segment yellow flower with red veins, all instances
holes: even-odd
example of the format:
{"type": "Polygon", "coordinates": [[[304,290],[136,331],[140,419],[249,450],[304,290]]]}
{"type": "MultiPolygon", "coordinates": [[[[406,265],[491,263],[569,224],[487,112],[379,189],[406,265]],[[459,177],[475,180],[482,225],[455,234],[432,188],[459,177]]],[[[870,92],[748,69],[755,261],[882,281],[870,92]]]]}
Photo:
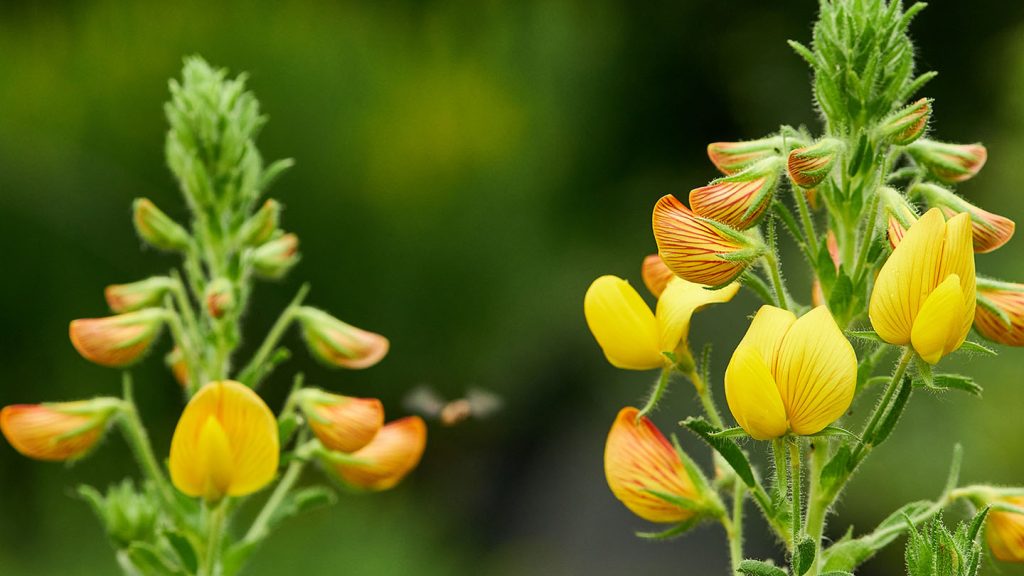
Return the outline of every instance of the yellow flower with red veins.
{"type": "Polygon", "coordinates": [[[885,341],[897,345],[911,345],[924,361],[934,365],[943,356],[959,348],[967,336],[975,315],[975,269],[970,218],[968,214],[960,214],[946,222],[938,208],[933,208],[912,225],[879,272],[871,295],[868,314],[876,333],[885,341]]]}
{"type": "Polygon", "coordinates": [[[172,439],[169,464],[172,482],[181,491],[190,496],[203,498],[209,502],[216,502],[227,496],[244,496],[260,490],[275,477],[279,460],[279,442],[277,421],[265,403],[254,391],[240,383],[232,381],[219,381],[206,384],[189,402],[181,416],[172,439]]]}
{"type": "Polygon", "coordinates": [[[108,423],[121,404],[121,400],[114,398],[100,398],[88,401],[6,406],[0,413],[0,428],[10,444],[21,454],[34,459],[46,461],[61,461],[77,459],[89,453],[102,437],[108,423]]]}
{"type": "Polygon", "coordinates": [[[626,280],[608,274],[595,280],[585,294],[584,311],[588,326],[611,364],[619,369],[646,370],[662,367],[671,362],[664,353],[673,353],[685,346],[692,314],[707,305],[730,301],[740,287],[735,282],[716,291],[678,278],[670,279],[658,301],[656,312],[652,312],[641,296],[626,280]]]}
{"type": "Polygon", "coordinates": [[[757,312],[746,334],[734,352],[725,374],[725,388],[728,405],[738,424],[753,438],[763,440],[778,438],[790,432],[799,435],[810,435],[821,431],[842,416],[851,405],[856,385],[857,361],[854,351],[826,307],[819,306],[798,319],[792,312],[766,305],[757,312]]]}
{"type": "Polygon", "coordinates": [[[156,308],[147,308],[138,311],[102,318],[76,319],[71,322],[69,328],[69,336],[74,347],[83,357],[97,364],[112,367],[121,367],[129,365],[142,358],[159,335],[167,316],[167,311],[156,308]]]}
{"type": "Polygon", "coordinates": [[[977,305],[974,326],[979,333],[992,341],[1011,346],[1024,346],[1024,284],[1003,282],[979,278],[977,282],[977,305]]]}
{"type": "Polygon", "coordinates": [[[647,417],[638,418],[638,409],[627,406],[620,411],[607,437],[604,459],[606,479],[613,494],[633,513],[646,520],[659,523],[677,523],[692,519],[700,506],[701,496],[675,448],[647,417]],[[682,506],[672,500],[694,503],[694,506],[682,506]]]}

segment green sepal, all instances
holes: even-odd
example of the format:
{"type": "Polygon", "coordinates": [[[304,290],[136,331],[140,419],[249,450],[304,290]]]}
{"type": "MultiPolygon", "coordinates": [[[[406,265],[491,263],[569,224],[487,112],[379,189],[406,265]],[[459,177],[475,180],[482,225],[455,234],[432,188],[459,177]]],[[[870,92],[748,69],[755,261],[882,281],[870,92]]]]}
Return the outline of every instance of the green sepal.
{"type": "Polygon", "coordinates": [[[828,307],[834,316],[841,318],[845,318],[853,300],[853,284],[851,279],[845,272],[843,267],[841,266],[837,274],[834,285],[829,293],[828,300],[828,307]]]}
{"type": "Polygon", "coordinates": [[[847,330],[843,333],[849,338],[881,343],[884,344],[889,344],[884,340],[873,330],[868,329],[866,330],[847,330]]]}
{"type": "Polygon", "coordinates": [[[973,353],[977,353],[988,356],[998,356],[998,352],[979,343],[967,340],[965,340],[956,352],[973,353]]]}
{"type": "Polygon", "coordinates": [[[741,427],[737,426],[719,431],[720,432],[711,433],[710,435],[715,438],[728,438],[747,437],[749,436],[745,430],[741,427]]]}
{"type": "Polygon", "coordinates": [[[745,576],[788,576],[786,571],[770,563],[758,560],[746,559],[741,562],[738,567],[738,571],[745,576]]]}
{"type": "Polygon", "coordinates": [[[940,391],[953,390],[959,390],[980,397],[983,391],[982,387],[974,381],[971,377],[955,374],[938,374],[933,376],[931,382],[922,379],[914,379],[914,386],[940,391]]]}
{"type": "Polygon", "coordinates": [[[809,437],[820,437],[843,436],[859,441],[862,439],[855,433],[838,426],[830,425],[816,433],[807,435],[809,437]]]}
{"type": "Polygon", "coordinates": [[[852,452],[848,444],[842,444],[831,458],[822,469],[820,477],[820,483],[823,490],[827,493],[831,492],[837,483],[846,476],[849,470],[852,452]]]}
{"type": "Polygon", "coordinates": [[[635,535],[640,538],[655,541],[665,541],[674,539],[684,534],[698,524],[700,520],[696,516],[666,530],[659,532],[636,532],[635,535]]]}
{"type": "Polygon", "coordinates": [[[914,360],[918,378],[924,381],[925,385],[929,387],[933,385],[933,375],[932,366],[926,362],[919,356],[915,356],[914,360]]]}

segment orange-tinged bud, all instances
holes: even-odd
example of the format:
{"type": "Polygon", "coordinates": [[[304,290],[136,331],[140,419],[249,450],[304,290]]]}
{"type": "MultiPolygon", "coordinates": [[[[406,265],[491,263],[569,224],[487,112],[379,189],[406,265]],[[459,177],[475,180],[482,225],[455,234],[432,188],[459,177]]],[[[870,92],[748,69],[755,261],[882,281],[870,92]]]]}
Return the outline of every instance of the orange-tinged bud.
{"type": "Polygon", "coordinates": [[[779,171],[781,170],[781,159],[773,157],[761,161],[733,175],[718,179],[706,186],[691,190],[689,200],[692,211],[700,217],[711,219],[737,229],[743,230],[756,225],[770,204],[778,182],[779,171]]]}
{"type": "Polygon", "coordinates": [[[239,242],[245,246],[258,246],[269,240],[278,228],[280,216],[281,206],[276,200],[268,199],[259,210],[250,217],[243,225],[239,233],[239,242]]]}
{"type": "Polygon", "coordinates": [[[145,198],[139,198],[134,201],[133,208],[133,221],[137,232],[141,238],[154,247],[164,250],[173,251],[182,251],[188,248],[190,241],[190,237],[187,231],[158,208],[149,200],[145,198]]]}
{"type": "MultiPolygon", "coordinates": [[[[833,231],[831,229],[827,231],[826,240],[826,244],[829,255],[835,267],[836,272],[839,271],[841,259],[837,239],[833,231]]],[[[817,277],[813,280],[812,287],[812,303],[814,307],[825,305],[826,303],[821,284],[817,277]]]]}
{"type": "Polygon", "coordinates": [[[779,155],[782,144],[782,137],[772,137],[757,140],[737,142],[717,142],[707,145],[707,151],[710,161],[724,174],[729,175],[735,173],[756,162],[770,157],[779,155]]]}
{"type": "Polygon", "coordinates": [[[189,369],[183,353],[179,346],[175,346],[164,358],[165,364],[171,371],[176,381],[184,388],[188,388],[189,384],[189,369]]]}
{"type": "Polygon", "coordinates": [[[104,291],[105,297],[111,311],[118,313],[130,312],[159,305],[164,296],[173,285],[173,281],[169,278],[164,276],[156,276],[126,284],[117,284],[107,286],[104,291]]]}
{"type": "Polygon", "coordinates": [[[671,279],[675,276],[662,260],[659,254],[653,254],[645,257],[642,266],[642,277],[645,284],[651,294],[657,298],[660,296],[671,279]]]}
{"type": "Polygon", "coordinates": [[[380,400],[372,398],[356,398],[333,394],[312,388],[307,388],[297,392],[298,404],[305,415],[313,432],[324,446],[330,450],[348,453],[359,450],[371,442],[383,425],[384,421],[384,410],[380,400]]]}
{"type": "Polygon", "coordinates": [[[965,181],[975,176],[985,164],[987,159],[987,149],[981,144],[956,144],[944,143],[926,139],[920,139],[907,148],[913,158],[928,169],[933,176],[946,183],[953,183],[965,181]]]}
{"type": "Polygon", "coordinates": [[[234,288],[230,281],[224,278],[218,278],[210,283],[206,289],[205,298],[206,309],[209,315],[214,318],[221,318],[225,314],[233,310],[235,305],[234,288]]]}
{"type": "Polygon", "coordinates": [[[1024,284],[1001,282],[985,278],[977,278],[977,307],[974,322],[975,329],[982,335],[992,341],[1011,346],[1024,346],[1024,284]]]}
{"type": "Polygon", "coordinates": [[[917,213],[914,207],[900,192],[888,187],[882,187],[878,191],[883,209],[887,218],[887,238],[891,248],[895,249],[908,229],[918,220],[917,213]]]}
{"type": "MultiPolygon", "coordinates": [[[[1009,511],[997,510],[991,510],[987,518],[986,540],[995,558],[1004,562],[1024,562],[1024,514],[1020,514],[1009,511]]],[[[1004,499],[1005,502],[1018,507],[1024,507],[1024,497],[1010,497],[1004,499]]]]}
{"type": "Polygon", "coordinates": [[[658,201],[653,212],[653,232],[662,258],[667,267],[678,276],[691,282],[713,287],[725,285],[740,275],[748,265],[762,254],[763,248],[738,232],[718,223],[695,215],[673,195],[666,195],[658,201]]]}
{"type": "Polygon", "coordinates": [[[922,136],[926,130],[932,111],[930,98],[922,98],[917,101],[892,114],[882,122],[878,129],[878,135],[882,138],[887,138],[893,145],[905,146],[911,144],[922,136]]]}
{"type": "Polygon", "coordinates": [[[21,454],[30,458],[46,461],[61,461],[79,459],[89,453],[102,437],[109,421],[121,405],[121,400],[114,398],[98,398],[93,400],[72,402],[5,406],[0,413],[0,428],[10,444],[21,454]]]}
{"type": "Polygon", "coordinates": [[[613,494],[633,513],[646,520],[659,523],[678,523],[688,520],[696,514],[701,498],[676,449],[647,417],[637,418],[639,412],[636,408],[627,407],[620,410],[607,438],[604,457],[606,479],[613,494]],[[694,506],[684,507],[669,500],[694,502],[694,506]]]}
{"type": "Polygon", "coordinates": [[[809,146],[795,149],[790,152],[787,163],[787,170],[792,181],[803,188],[813,188],[822,182],[831,171],[843,147],[841,140],[825,138],[809,146]]]}
{"type": "Polygon", "coordinates": [[[225,496],[244,496],[260,490],[275,477],[279,460],[279,439],[277,421],[262,399],[251,389],[235,381],[219,381],[206,384],[189,402],[179,420],[172,439],[169,462],[172,483],[186,495],[203,498],[209,502],[217,502],[225,496]]]}
{"type": "Polygon", "coordinates": [[[83,357],[97,364],[112,367],[122,367],[134,363],[144,355],[160,333],[167,316],[165,309],[149,308],[110,317],[72,320],[69,327],[69,333],[72,344],[83,357]]]}
{"type": "Polygon", "coordinates": [[[351,454],[351,458],[335,461],[329,460],[328,464],[341,479],[350,486],[369,491],[380,491],[394,487],[417,466],[425,449],[427,430],[424,420],[416,415],[393,421],[382,427],[370,443],[361,449],[351,454]]]}
{"type": "Polygon", "coordinates": [[[308,346],[315,356],[331,366],[353,369],[361,369],[370,367],[382,360],[389,350],[389,340],[384,336],[352,326],[318,309],[303,306],[296,311],[296,316],[300,323],[308,346]]]}
{"type": "Polygon", "coordinates": [[[255,249],[252,254],[253,269],[260,276],[273,279],[281,278],[298,262],[300,257],[298,251],[299,238],[294,234],[288,233],[267,242],[255,249]]]}
{"type": "Polygon", "coordinates": [[[1015,232],[1015,223],[1009,219],[982,209],[968,202],[951,191],[935,184],[918,184],[913,191],[921,195],[931,206],[940,208],[947,219],[964,212],[969,213],[971,218],[974,252],[979,253],[986,253],[994,251],[1008,242],[1015,232]]]}

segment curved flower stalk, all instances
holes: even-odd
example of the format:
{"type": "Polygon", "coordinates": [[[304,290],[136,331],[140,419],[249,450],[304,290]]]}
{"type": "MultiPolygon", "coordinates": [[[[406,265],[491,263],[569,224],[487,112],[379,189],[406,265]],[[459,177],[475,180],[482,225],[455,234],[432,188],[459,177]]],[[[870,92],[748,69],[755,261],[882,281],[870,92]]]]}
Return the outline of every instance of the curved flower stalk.
{"type": "Polygon", "coordinates": [[[736,349],[725,373],[725,391],[730,410],[742,428],[753,438],[763,440],[778,438],[788,433],[807,435],[818,433],[841,417],[851,405],[856,384],[857,360],[852,346],[845,338],[826,307],[820,306],[798,319],[792,312],[764,305],[755,316],[745,336],[736,349]]]}
{"type": "Polygon", "coordinates": [[[931,364],[959,348],[966,338],[974,319],[975,305],[975,270],[969,214],[959,214],[946,223],[939,209],[931,209],[909,229],[879,273],[870,303],[869,316],[875,330],[884,341],[897,345],[911,344],[922,359],[931,364]]]}
{"type": "Polygon", "coordinates": [[[236,576],[257,546],[286,518],[317,503],[332,503],[336,492],[327,486],[295,487],[306,465],[320,456],[344,460],[328,471],[327,481],[340,477],[346,485],[376,491],[392,488],[416,468],[425,449],[427,427],[419,418],[400,419],[385,426],[383,403],[302,387],[300,374],[277,418],[256,391],[291,354],[280,342],[289,329],[297,323],[311,353],[329,366],[364,370],[383,360],[389,349],[387,337],[354,327],[319,309],[304,305],[309,286],[302,286],[249,359],[239,362],[242,326],[256,279],[282,279],[299,263],[298,236],[280,229],[281,203],[263,197],[272,182],[292,164],[288,159],[265,165],[254,140],[266,119],[243,77],[232,78],[198,58],[186,59],[181,80],[170,82],[171,100],[164,108],[170,125],[165,148],[167,161],[190,211],[190,222],[179,223],[145,197],[133,203],[133,225],[145,245],[181,257],[181,271],[107,287],[103,294],[114,316],[73,320],[68,328],[72,345],[87,361],[122,369],[142,360],[157,346],[165,325],[172,341],[163,359],[188,400],[173,435],[169,458],[157,457],[134,404],[130,374],[124,373],[124,398],[101,398],[88,401],[6,406],[0,413],[0,429],[10,444],[27,457],[50,461],[77,461],[97,447],[108,427],[120,427],[145,477],[142,483],[123,482],[104,493],[84,485],[78,491],[93,507],[115,546],[119,564],[127,575],[236,576]],[[271,493],[244,533],[235,538],[236,511],[254,494],[266,489],[271,493]]]}
{"type": "MultiPolygon", "coordinates": [[[[705,416],[678,415],[684,426],[714,449],[717,475],[710,494],[730,497],[731,512],[717,516],[727,530],[732,574],[819,576],[858,573],[858,567],[905,532],[911,532],[907,563],[912,575],[932,574],[928,558],[945,558],[954,550],[965,562],[960,574],[973,576],[981,555],[976,538],[981,519],[952,533],[941,525],[941,510],[959,499],[975,499],[971,490],[958,487],[959,450],[942,494],[933,501],[912,503],[899,510],[872,532],[828,543],[823,536],[835,503],[864,460],[893,434],[915,390],[981,392],[969,375],[937,373],[936,363],[959,349],[988,350],[967,340],[972,324],[981,335],[1000,343],[1024,346],[1024,286],[976,279],[975,256],[1003,247],[1014,235],[1014,221],[962,200],[948,186],[977,176],[987,157],[985,146],[941,143],[929,133],[935,101],[917,94],[935,73],[916,73],[908,26],[924,5],[887,0],[822,0],[811,46],[789,43],[814,72],[814,98],[824,126],[820,135],[787,127],[757,140],[710,143],[707,155],[724,176],[690,192],[689,207],[670,194],[654,203],[652,226],[659,254],[644,261],[643,278],[660,305],[654,314],[626,282],[611,276],[597,280],[584,297],[588,324],[612,365],[635,369],[693,369],[705,416]],[[699,362],[662,340],[661,308],[675,285],[668,272],[690,282],[714,287],[743,285],[764,302],[724,372],[725,399],[739,427],[725,428],[713,398],[708,345],[699,362]],[[744,500],[751,497],[787,553],[788,570],[743,556],[744,500]],[[780,227],[788,231],[811,275],[811,308],[788,291],[777,236],[780,227]],[[767,486],[746,454],[766,450],[773,465],[767,486]],[[848,412],[856,395],[876,394],[872,409],[849,429],[860,412],[848,412]],[[901,350],[891,371],[883,362],[895,347],[901,350]],[[848,337],[865,342],[858,358],[848,337]],[[737,436],[770,443],[736,442],[737,436]],[[776,177],[784,162],[787,178],[776,177]]],[[[705,500],[692,473],[681,476],[688,458],[670,447],[644,416],[668,380],[662,376],[645,408],[620,412],[606,446],[606,471],[613,494],[644,519],[681,524],[659,536],[681,534],[705,500]]],[[[1010,559],[1018,516],[996,517],[989,539],[1005,537],[999,555],[1010,559]]]]}

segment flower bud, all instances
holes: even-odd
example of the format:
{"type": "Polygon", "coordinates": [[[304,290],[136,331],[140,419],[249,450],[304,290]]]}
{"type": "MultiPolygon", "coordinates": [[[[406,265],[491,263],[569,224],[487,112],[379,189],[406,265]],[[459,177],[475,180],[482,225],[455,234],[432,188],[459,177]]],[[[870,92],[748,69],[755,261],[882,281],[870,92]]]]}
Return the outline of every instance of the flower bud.
{"type": "Polygon", "coordinates": [[[688,520],[696,514],[702,499],[675,448],[647,417],[637,418],[639,412],[636,408],[626,407],[619,412],[607,438],[604,457],[605,474],[609,486],[614,495],[633,513],[646,520],[659,523],[678,523],[688,520]],[[672,499],[695,504],[685,507],[670,501],[672,499]]]}
{"type": "Polygon", "coordinates": [[[900,192],[888,187],[882,187],[877,191],[880,195],[882,207],[887,217],[887,237],[891,248],[895,249],[906,232],[918,219],[915,209],[900,192]]]}
{"type": "Polygon", "coordinates": [[[664,264],[659,254],[653,254],[646,256],[643,262],[641,271],[643,280],[650,293],[657,298],[660,296],[671,279],[675,277],[671,270],[664,264]]]}
{"type": "Polygon", "coordinates": [[[97,364],[112,367],[122,367],[132,364],[143,356],[160,333],[167,314],[163,309],[148,308],[142,310],[109,317],[72,320],[69,327],[69,333],[72,344],[83,357],[97,364]]]}
{"type": "Polygon", "coordinates": [[[931,106],[931,100],[927,98],[923,98],[893,113],[882,122],[878,129],[878,135],[882,138],[888,139],[893,145],[904,146],[909,145],[921,137],[925,132],[932,111],[931,106]]]}
{"type": "Polygon", "coordinates": [[[323,445],[330,450],[347,453],[358,451],[371,442],[383,425],[384,421],[384,410],[380,400],[371,398],[355,398],[338,395],[311,388],[307,388],[297,392],[298,404],[305,415],[311,429],[323,445]]]}
{"type": "Polygon", "coordinates": [[[71,402],[5,406],[0,413],[0,429],[8,441],[19,453],[30,458],[47,461],[61,461],[78,459],[87,454],[100,440],[109,421],[121,405],[121,400],[114,398],[98,398],[92,400],[71,402]]]}
{"type": "Polygon", "coordinates": [[[761,161],[733,175],[718,179],[706,186],[690,190],[689,201],[693,212],[701,217],[711,219],[731,227],[742,230],[756,225],[770,204],[778,182],[781,160],[775,156],[761,161]]]}
{"type": "Polygon", "coordinates": [[[224,278],[218,278],[211,282],[207,287],[204,299],[206,304],[207,311],[212,318],[220,318],[225,314],[233,309],[235,305],[234,289],[230,281],[224,278]]]}
{"type": "Polygon", "coordinates": [[[913,158],[928,169],[933,176],[946,183],[953,183],[965,181],[976,175],[984,165],[987,159],[987,149],[979,143],[965,145],[944,143],[926,139],[921,139],[906,148],[913,158]]]}
{"type": "Polygon", "coordinates": [[[370,443],[343,460],[326,462],[345,484],[356,488],[371,491],[379,491],[389,489],[396,485],[417,466],[425,449],[427,429],[423,420],[416,415],[393,421],[382,427],[370,443]]]}
{"type": "Polygon", "coordinates": [[[190,235],[182,226],[175,222],[148,199],[144,198],[134,200],[133,211],[133,219],[136,230],[140,237],[153,247],[164,250],[173,251],[182,251],[189,247],[190,235]]]}
{"type": "Polygon", "coordinates": [[[746,268],[763,253],[763,248],[739,232],[719,223],[697,216],[672,195],[666,195],[658,201],[653,212],[653,230],[662,260],[671,271],[687,281],[713,287],[725,285],[740,275],[746,268]]]}
{"type": "Polygon", "coordinates": [[[276,200],[268,199],[259,210],[252,215],[242,226],[239,232],[239,243],[244,246],[258,246],[269,240],[278,228],[281,206],[276,200]]]}
{"type": "Polygon", "coordinates": [[[977,278],[977,306],[974,327],[983,336],[995,342],[1012,346],[1024,346],[1024,284],[1001,282],[985,278],[977,278]]]}
{"type": "Polygon", "coordinates": [[[382,360],[389,350],[389,340],[382,335],[357,328],[335,318],[326,312],[306,306],[297,309],[296,316],[300,323],[308,346],[315,356],[329,365],[353,369],[361,369],[370,367],[382,360]]]}
{"type": "Polygon", "coordinates": [[[277,279],[282,277],[299,261],[298,247],[299,239],[294,233],[288,233],[267,242],[255,249],[252,255],[253,266],[256,273],[265,278],[277,279]]]}
{"type": "Polygon", "coordinates": [[[803,188],[814,188],[826,178],[832,169],[843,147],[841,140],[825,138],[809,146],[795,149],[791,151],[788,157],[787,170],[792,181],[803,188]]]}
{"type": "MultiPolygon", "coordinates": [[[[835,267],[837,273],[839,270],[841,261],[837,239],[833,231],[829,229],[826,236],[826,244],[829,255],[835,267]]],[[[812,293],[811,297],[813,306],[816,307],[827,304],[824,295],[820,281],[816,276],[812,283],[812,293]]]]}
{"type": "Polygon", "coordinates": [[[130,312],[159,305],[164,296],[174,283],[170,278],[163,276],[156,276],[131,283],[110,285],[105,288],[104,292],[109,308],[116,313],[130,312]]]}
{"type": "Polygon", "coordinates": [[[176,345],[165,355],[164,360],[166,366],[172,373],[175,379],[182,387],[187,389],[189,385],[189,369],[182,350],[176,345]]]}
{"type": "Polygon", "coordinates": [[[777,136],[752,141],[732,142],[717,142],[707,145],[707,152],[710,160],[722,173],[728,175],[733,174],[758,161],[773,156],[777,156],[782,145],[782,138],[777,136]]]}
{"type": "MultiPolygon", "coordinates": [[[[1009,511],[997,510],[991,510],[988,515],[987,520],[986,539],[994,557],[1003,562],[1024,562],[1024,514],[1020,514],[1009,511]]],[[[1019,507],[1024,507],[1024,497],[1010,497],[1003,500],[1007,503],[1019,507]]]]}
{"type": "Polygon", "coordinates": [[[1009,219],[982,209],[968,202],[951,191],[935,184],[918,184],[913,190],[922,196],[930,206],[939,207],[947,218],[951,218],[959,213],[965,212],[970,214],[972,228],[973,244],[975,253],[986,253],[994,251],[1008,242],[1015,232],[1015,223],[1009,219]]]}
{"type": "Polygon", "coordinates": [[[110,487],[105,496],[90,486],[79,486],[79,494],[92,504],[97,514],[105,525],[108,535],[120,549],[126,549],[136,542],[154,540],[160,516],[159,500],[151,484],[137,491],[130,479],[126,479],[110,487]]]}

